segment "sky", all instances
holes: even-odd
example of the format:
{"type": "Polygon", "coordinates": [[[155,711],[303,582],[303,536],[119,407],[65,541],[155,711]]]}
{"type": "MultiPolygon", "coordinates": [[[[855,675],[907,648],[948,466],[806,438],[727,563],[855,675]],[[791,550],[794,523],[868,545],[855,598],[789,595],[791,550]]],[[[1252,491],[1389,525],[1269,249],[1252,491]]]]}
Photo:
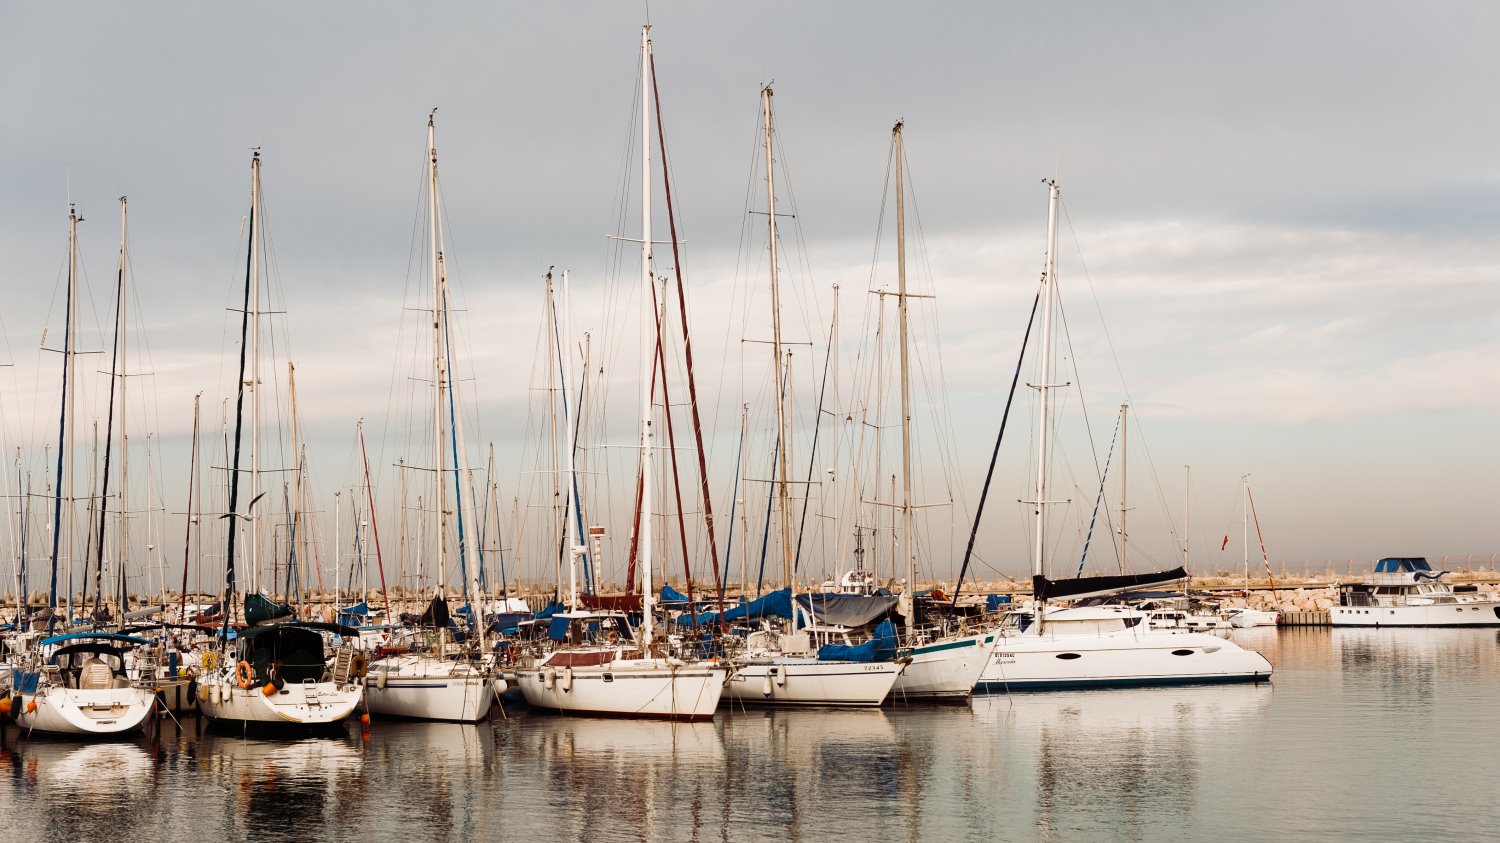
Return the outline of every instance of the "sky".
{"type": "MultiPolygon", "coordinates": [[[[1272,562],[1367,560],[1384,555],[1479,556],[1500,552],[1497,425],[1500,420],[1500,115],[1489,105],[1500,58],[1488,42],[1500,12],[1484,3],[1050,4],[988,3],[579,4],[267,4],[245,10],[185,3],[113,5],[6,4],[0,22],[0,284],[4,290],[0,440],[40,477],[43,445],[55,439],[59,357],[38,348],[61,334],[69,201],[81,209],[80,252],[90,305],[80,313],[80,345],[103,349],[118,249],[118,195],[129,195],[132,279],[138,316],[130,424],[157,437],[152,466],[166,512],[155,542],[179,543],[194,394],[214,409],[232,389],[238,327],[228,313],[240,283],[250,148],[260,148],[286,338],[297,366],[299,415],[320,476],[319,497],[357,481],[353,426],[365,418],[379,466],[395,461],[409,325],[427,114],[437,109],[451,264],[463,311],[474,460],[494,441],[502,499],[535,487],[537,339],[546,269],[571,268],[575,328],[610,338],[609,420],[597,443],[629,432],[634,340],[607,328],[633,320],[630,259],[611,263],[634,222],[631,141],[640,23],[650,14],[686,267],[719,512],[733,501],[743,331],[759,328],[743,311],[764,307],[763,204],[755,167],[760,86],[774,82],[779,163],[795,201],[794,330],[815,349],[823,343],[838,283],[850,389],[871,287],[891,286],[894,235],[881,225],[893,122],[902,119],[919,228],[921,341],[940,340],[942,377],[917,403],[944,411],[943,442],[921,451],[919,494],[958,503],[938,519],[925,572],[951,578],[988,460],[1045,249],[1046,177],[1061,182],[1066,212],[1059,260],[1075,383],[1094,437],[1068,445],[1069,523],[1085,522],[1119,404],[1129,401],[1133,568],[1177,560],[1185,499],[1197,569],[1239,564],[1239,476],[1250,473],[1260,525],[1272,562]]],[[[1025,517],[1033,410],[1021,394],[979,545],[984,577],[1028,575],[1025,517]]],[[[589,480],[616,537],[629,530],[619,482],[589,480]]],[[[817,368],[797,362],[805,401],[817,368]]]]}

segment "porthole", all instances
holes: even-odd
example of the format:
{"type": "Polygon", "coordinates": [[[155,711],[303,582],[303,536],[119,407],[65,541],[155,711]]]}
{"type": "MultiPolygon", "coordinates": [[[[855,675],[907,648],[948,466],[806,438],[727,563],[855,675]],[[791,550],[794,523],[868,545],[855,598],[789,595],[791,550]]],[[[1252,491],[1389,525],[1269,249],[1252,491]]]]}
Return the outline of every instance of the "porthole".
{"type": "Polygon", "coordinates": [[[1061,653],[1056,656],[1057,659],[1070,660],[1077,659],[1083,657],[1078,653],[1061,653]]]}
{"type": "Polygon", "coordinates": [[[1172,655],[1177,656],[1188,656],[1193,655],[1194,651],[1190,649],[1180,649],[1172,651],[1172,655]]]}

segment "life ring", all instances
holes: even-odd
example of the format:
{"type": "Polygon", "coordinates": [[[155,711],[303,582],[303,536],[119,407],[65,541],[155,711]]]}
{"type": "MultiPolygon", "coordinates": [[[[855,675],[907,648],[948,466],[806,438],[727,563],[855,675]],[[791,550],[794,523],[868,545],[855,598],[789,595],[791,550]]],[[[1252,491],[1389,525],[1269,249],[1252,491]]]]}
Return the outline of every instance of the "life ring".
{"type": "Polygon", "coordinates": [[[352,656],[350,662],[350,675],[353,677],[365,677],[368,667],[368,662],[367,658],[363,652],[355,652],[352,656]]]}
{"type": "Polygon", "coordinates": [[[254,680],[254,672],[252,667],[249,662],[241,660],[236,667],[236,680],[238,685],[241,689],[248,690],[252,687],[254,680]]]}

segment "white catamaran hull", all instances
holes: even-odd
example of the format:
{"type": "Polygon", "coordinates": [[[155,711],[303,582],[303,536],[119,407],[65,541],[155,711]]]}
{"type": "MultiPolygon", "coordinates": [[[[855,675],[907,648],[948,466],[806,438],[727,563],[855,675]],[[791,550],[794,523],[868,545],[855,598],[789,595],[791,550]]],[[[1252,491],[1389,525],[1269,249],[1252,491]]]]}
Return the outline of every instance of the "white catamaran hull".
{"type": "Polygon", "coordinates": [[[372,715],[413,719],[465,722],[478,722],[487,716],[495,696],[492,678],[467,664],[420,655],[386,657],[371,664],[364,680],[367,708],[372,715]]]}
{"type": "Polygon", "coordinates": [[[340,686],[327,682],[287,683],[284,688],[268,696],[263,693],[262,687],[240,688],[231,676],[220,674],[200,679],[199,705],[202,714],[215,721],[286,726],[320,726],[340,723],[349,717],[361,702],[363,688],[357,684],[340,686]]]}
{"type": "Polygon", "coordinates": [[[1329,610],[1331,625],[1336,626],[1379,627],[1390,626],[1421,627],[1500,626],[1500,602],[1493,601],[1473,600],[1457,604],[1435,602],[1430,605],[1374,606],[1363,607],[1335,606],[1329,610]]]}
{"type": "Polygon", "coordinates": [[[663,660],[616,660],[604,665],[558,667],[546,664],[517,671],[517,681],[529,705],[566,713],[684,720],[703,720],[712,718],[723,693],[727,668],[720,666],[706,666],[663,660]]]}
{"type": "Polygon", "coordinates": [[[899,655],[910,660],[901,671],[890,693],[892,702],[945,700],[960,702],[969,698],[989,661],[998,635],[992,632],[935,642],[917,647],[902,649],[899,655]]]}
{"type": "Polygon", "coordinates": [[[725,700],[735,705],[820,706],[879,706],[886,700],[902,672],[902,664],[898,662],[861,663],[781,657],[737,662],[725,690],[725,700]]]}
{"type": "Polygon", "coordinates": [[[44,686],[35,694],[22,695],[12,703],[21,707],[16,722],[22,729],[61,735],[104,737],[132,732],[140,729],[153,710],[155,697],[151,689],[131,687],[87,690],[44,686]]]}
{"type": "Polygon", "coordinates": [[[1268,680],[1273,668],[1261,654],[1243,649],[1231,641],[1205,633],[1142,632],[1130,631],[1096,635],[1029,635],[1001,636],[975,690],[984,693],[1003,693],[1014,690],[1038,690],[1095,687],[1214,683],[1268,680]]]}

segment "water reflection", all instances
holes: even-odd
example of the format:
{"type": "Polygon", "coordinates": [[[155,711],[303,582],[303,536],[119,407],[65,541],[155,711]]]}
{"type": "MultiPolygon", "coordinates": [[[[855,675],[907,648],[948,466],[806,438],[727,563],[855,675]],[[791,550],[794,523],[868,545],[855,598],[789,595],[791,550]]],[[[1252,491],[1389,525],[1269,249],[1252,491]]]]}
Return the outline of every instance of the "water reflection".
{"type": "Polygon", "coordinates": [[[1024,694],[979,698],[970,707],[724,712],[712,723],[681,724],[519,714],[477,725],[377,722],[366,736],[353,727],[342,739],[256,740],[164,725],[160,734],[112,745],[20,739],[11,727],[0,745],[0,826],[43,839],[358,839],[363,843],[420,839],[786,841],[1062,839],[1073,840],[1372,838],[1466,839],[1500,822],[1492,791],[1500,776],[1500,726],[1490,713],[1500,690],[1500,642],[1493,630],[1337,630],[1236,630],[1235,640],[1265,652],[1277,667],[1273,685],[1024,694]]]}
{"type": "Polygon", "coordinates": [[[1030,756],[1023,764],[1033,796],[1030,814],[1040,839],[1066,839],[1109,831],[1127,840],[1152,839],[1162,831],[1161,821],[1206,798],[1200,789],[1205,765],[1213,763],[1222,750],[1220,736],[1260,717],[1271,703],[1273,690],[1264,684],[1153,689],[1122,689],[986,698],[976,702],[976,717],[1017,742],[1012,752],[1030,756]]]}

